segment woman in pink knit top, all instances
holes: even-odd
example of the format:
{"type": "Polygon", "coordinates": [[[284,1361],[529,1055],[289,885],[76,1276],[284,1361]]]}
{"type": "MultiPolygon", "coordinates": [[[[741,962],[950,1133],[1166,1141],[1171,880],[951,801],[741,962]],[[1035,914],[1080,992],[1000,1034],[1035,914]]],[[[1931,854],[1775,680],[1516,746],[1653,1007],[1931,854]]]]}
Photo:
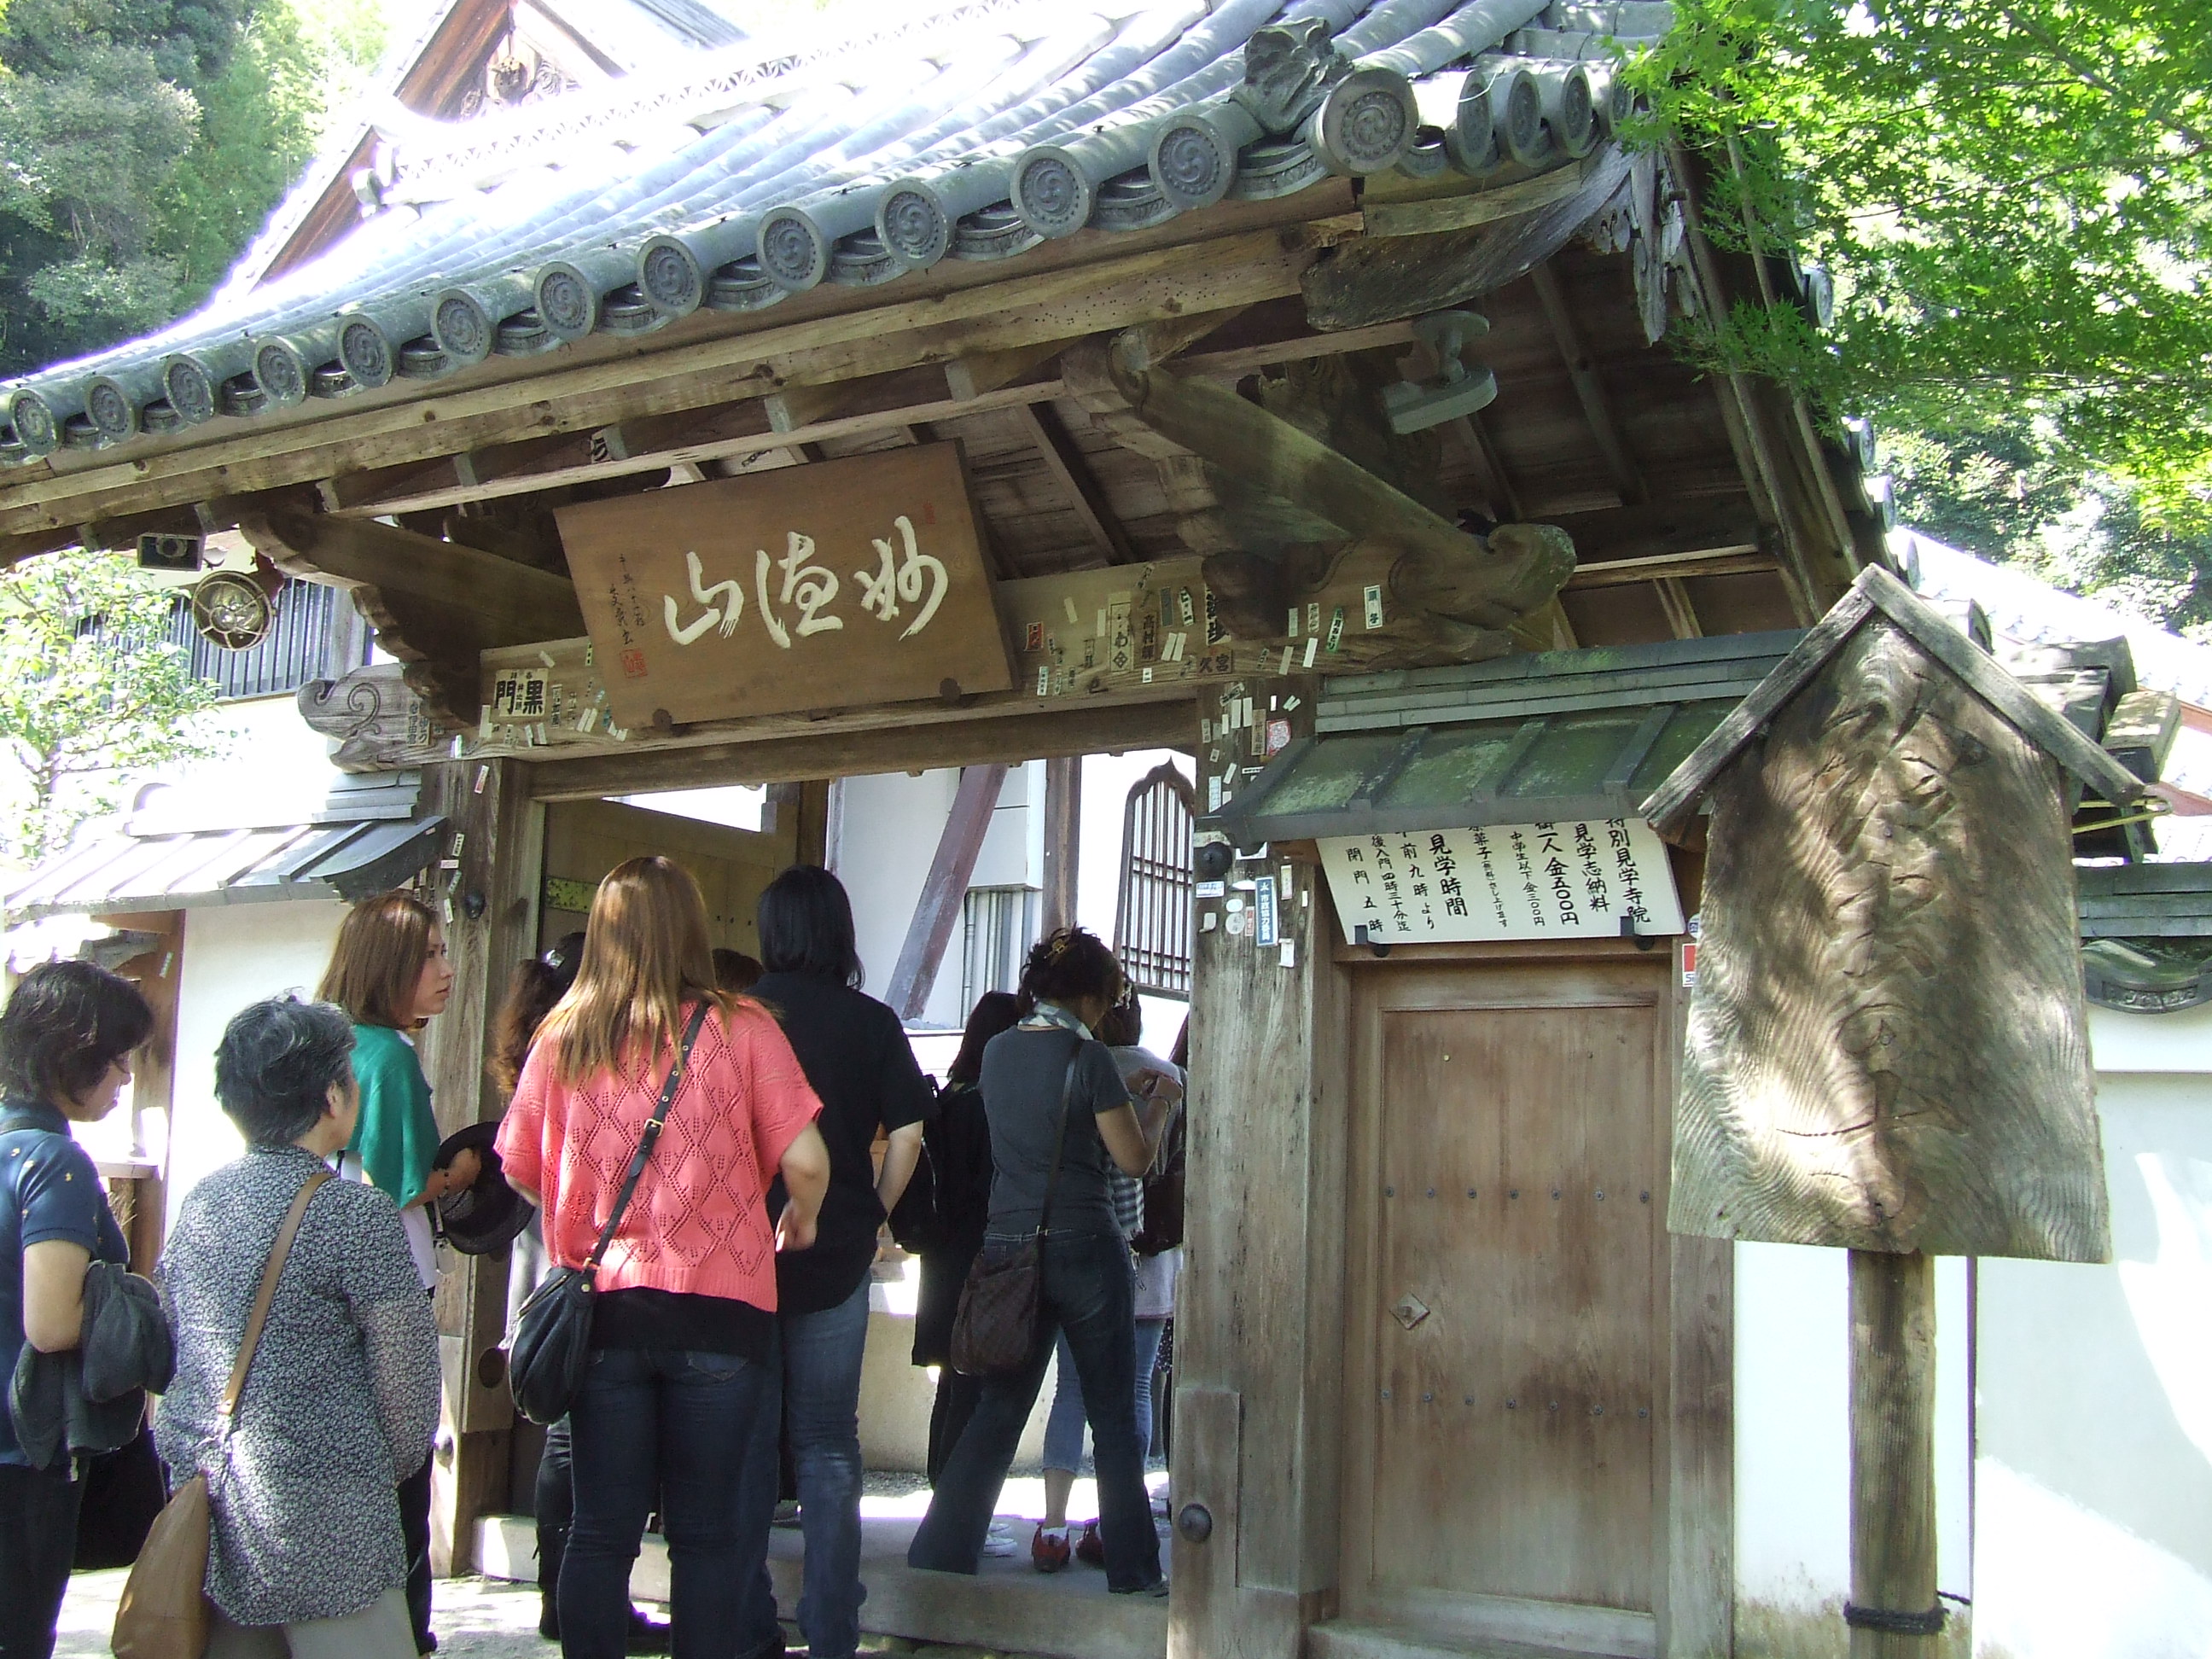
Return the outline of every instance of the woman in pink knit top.
{"type": "Polygon", "coordinates": [[[808,1247],[829,1174],[829,1156],[814,1123],[821,1106],[775,1020],[758,1003],[716,991],[703,902],[695,881],[678,865],[658,857],[629,860],[605,878],[593,902],[577,981],[541,1025],[495,1143],[509,1183],[541,1205],[548,1258],[565,1267],[581,1266],[605,1222],[695,1007],[709,1005],[662,1134],[597,1276],[592,1362],[572,1413],[575,1511],[557,1592],[564,1653],[574,1659],[619,1659],[629,1635],[628,1574],[657,1496],[664,1516],[672,1565],[672,1615],[678,1649],[710,1659],[738,1659],[781,1637],[741,1629],[740,1606],[767,1540],[740,1536],[738,1486],[764,1436],[771,1460],[778,1409],[775,1250],[808,1247]],[[773,1229],[763,1200],[780,1172],[792,1199],[773,1229]]]}

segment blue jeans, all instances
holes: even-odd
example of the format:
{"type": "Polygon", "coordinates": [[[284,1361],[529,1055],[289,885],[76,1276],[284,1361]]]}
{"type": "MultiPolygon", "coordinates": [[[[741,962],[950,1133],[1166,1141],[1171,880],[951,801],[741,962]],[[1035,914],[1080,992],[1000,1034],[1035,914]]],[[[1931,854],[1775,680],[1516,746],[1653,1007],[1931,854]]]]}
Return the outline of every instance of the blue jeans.
{"type": "MultiPolygon", "coordinates": [[[[781,1315],[784,1419],[796,1471],[805,1551],[802,1595],[796,1614],[813,1659],[850,1659],[859,1648],[860,1609],[866,1596],[860,1578],[863,1470],[858,1429],[858,1409],[869,1315],[869,1281],[866,1278],[842,1304],[815,1313],[781,1315]]],[[[749,1540],[756,1528],[765,1544],[779,1483],[777,1440],[772,1426],[747,1456],[743,1527],[749,1540]]],[[[777,1612],[765,1567],[752,1577],[744,1619],[748,1630],[773,1625],[777,1612]]]]}
{"type": "Polygon", "coordinates": [[[1074,1367],[1091,1408],[1100,1508],[1100,1528],[1109,1590],[1141,1590],[1160,1578],[1158,1541],[1152,1522],[1135,1426],[1133,1278],[1127,1247],[1118,1236],[1105,1234],[1049,1235],[1045,1241],[1038,1339],[1031,1360],[1019,1371],[985,1378],[981,1401],[948,1462],[908,1554],[914,1568],[975,1574],[992,1515],[1060,1330],[1066,1333],[1074,1367]]]}
{"type": "Polygon", "coordinates": [[[674,1652],[683,1659],[735,1659],[766,1646],[775,1633],[749,1629],[740,1621],[745,1587],[761,1557],[746,1559],[738,1492],[760,1421],[775,1421],[776,1389],[773,1369],[733,1356],[676,1349],[596,1349],[570,1416],[574,1509],[557,1593],[564,1654],[570,1659],[620,1659],[626,1652],[630,1619],[628,1580],[655,1498],[660,1500],[670,1557],[674,1652]]]}
{"type": "MultiPolygon", "coordinates": [[[[1045,1427],[1042,1463],[1047,1469],[1079,1473],[1086,1415],[1083,1391],[1065,1330],[1057,1340],[1055,1394],[1045,1427]]],[[[1133,1403],[1139,1455],[1149,1456],[1153,1425],[1152,1381],[1167,1320],[1164,1318],[1139,1318],[1135,1322],[1135,1385],[1133,1403]]]]}

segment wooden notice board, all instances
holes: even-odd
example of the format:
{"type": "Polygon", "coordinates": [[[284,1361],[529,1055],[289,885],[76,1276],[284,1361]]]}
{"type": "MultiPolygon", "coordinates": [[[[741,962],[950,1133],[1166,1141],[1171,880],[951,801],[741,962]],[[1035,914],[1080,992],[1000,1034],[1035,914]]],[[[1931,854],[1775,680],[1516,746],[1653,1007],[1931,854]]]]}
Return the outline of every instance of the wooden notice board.
{"type": "Polygon", "coordinates": [[[1010,689],[1012,672],[993,599],[958,445],[941,442],[569,507],[556,514],[614,724],[624,727],[871,704],[1010,689]]]}

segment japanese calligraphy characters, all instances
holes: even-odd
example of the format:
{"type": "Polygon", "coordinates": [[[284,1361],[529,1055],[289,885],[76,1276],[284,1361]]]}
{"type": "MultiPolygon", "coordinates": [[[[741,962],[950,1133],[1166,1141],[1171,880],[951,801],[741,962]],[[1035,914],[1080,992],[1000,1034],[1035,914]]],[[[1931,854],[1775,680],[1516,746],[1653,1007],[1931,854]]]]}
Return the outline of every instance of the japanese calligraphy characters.
{"type": "Polygon", "coordinates": [[[1318,843],[1346,935],[1382,943],[1618,936],[1626,920],[1638,934],[1679,933],[1684,922],[1663,845],[1642,820],[1614,820],[1398,832],[1322,840],[1318,843]]]}
{"type": "Polygon", "coordinates": [[[958,445],[939,443],[562,508],[557,518],[617,725],[638,726],[882,702],[1009,688],[1013,681],[983,564],[958,445]]]}

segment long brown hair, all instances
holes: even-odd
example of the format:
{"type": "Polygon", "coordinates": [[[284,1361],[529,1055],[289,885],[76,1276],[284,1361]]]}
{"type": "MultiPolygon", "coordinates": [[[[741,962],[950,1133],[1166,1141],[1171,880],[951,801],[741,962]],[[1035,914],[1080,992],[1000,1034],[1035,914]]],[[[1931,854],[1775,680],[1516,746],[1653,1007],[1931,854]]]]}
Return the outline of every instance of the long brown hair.
{"type": "Polygon", "coordinates": [[[501,1091],[512,1095],[538,1030],[546,1017],[576,980],[584,938],[581,930],[567,934],[539,957],[520,962],[511,977],[507,992],[495,1021],[489,1069],[501,1091]]]}
{"type": "Polygon", "coordinates": [[[727,1013],[739,999],[717,991],[703,897],[689,871],[663,856],[634,858],[617,866],[600,883],[591,908],[577,981],[546,1018],[538,1032],[553,1058],[556,1076],[571,1085],[608,1073],[628,1078],[648,1070],[654,1057],[676,1045],[684,1004],[708,997],[727,1013]]]}
{"type": "Polygon", "coordinates": [[[317,992],[318,1000],[338,1006],[357,1024],[404,1030],[415,1028],[414,998],[441,922],[429,903],[413,893],[395,890],[363,900],[349,911],[342,924],[330,962],[317,992]]]}

